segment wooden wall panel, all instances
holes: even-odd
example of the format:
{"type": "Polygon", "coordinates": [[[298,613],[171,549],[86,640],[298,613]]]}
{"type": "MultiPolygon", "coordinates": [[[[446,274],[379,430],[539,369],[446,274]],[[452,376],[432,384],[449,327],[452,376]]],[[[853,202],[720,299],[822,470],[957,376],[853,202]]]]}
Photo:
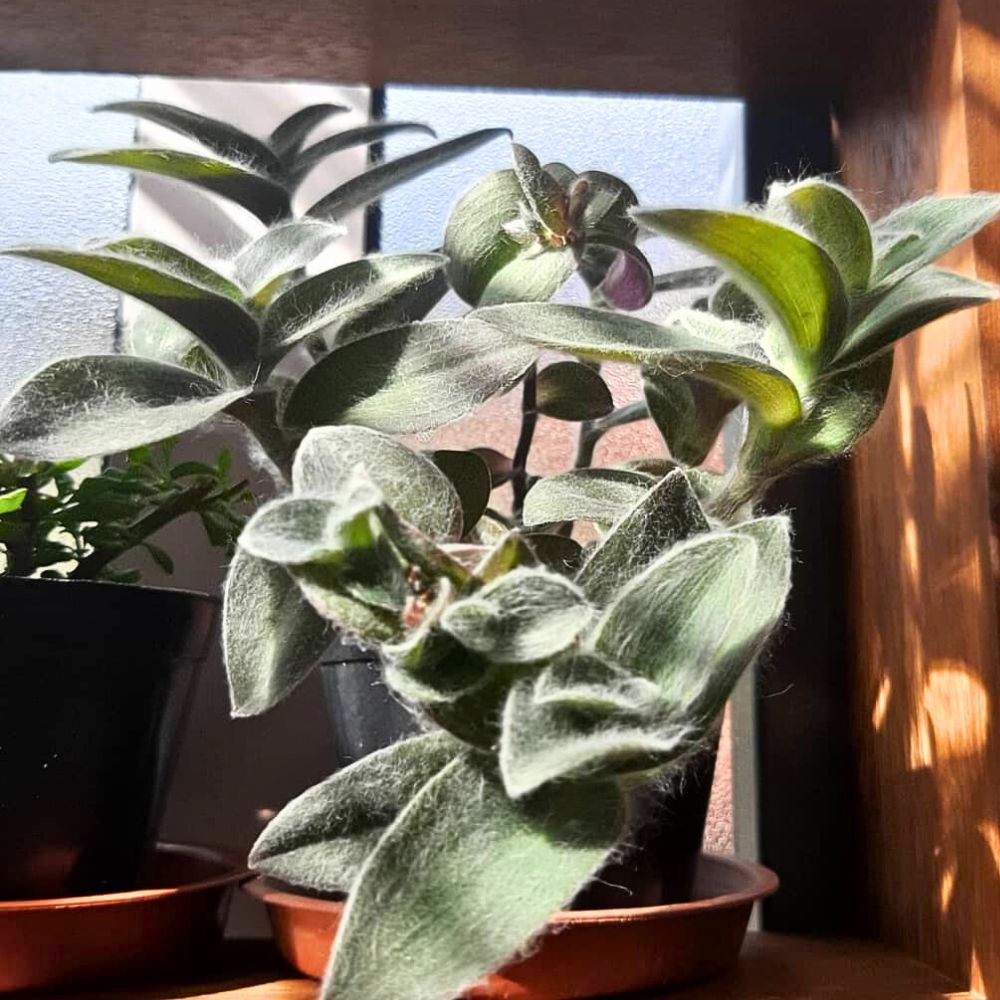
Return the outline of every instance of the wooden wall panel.
{"type": "Polygon", "coordinates": [[[3,0],[0,33],[0,69],[22,68],[250,78],[307,79],[375,84],[394,82],[658,92],[746,96],[777,92],[827,92],[876,46],[881,32],[931,0],[745,0],[604,0],[600,3],[559,0],[214,0],[3,0]]]}
{"type": "MultiPolygon", "coordinates": [[[[898,350],[892,397],[880,421],[852,459],[848,502],[851,533],[849,582],[853,606],[855,720],[868,861],[868,912],[878,937],[903,947],[989,997],[1000,997],[1000,688],[991,497],[1000,432],[998,310],[994,307],[934,323],[898,350]]],[[[942,0],[934,17],[918,25],[842,100],[838,120],[846,179],[874,206],[882,208],[926,191],[955,192],[1000,185],[997,116],[1000,12],[995,3],[942,0]]],[[[949,263],[960,270],[996,277],[999,237],[996,230],[953,256],[949,263]]]]}

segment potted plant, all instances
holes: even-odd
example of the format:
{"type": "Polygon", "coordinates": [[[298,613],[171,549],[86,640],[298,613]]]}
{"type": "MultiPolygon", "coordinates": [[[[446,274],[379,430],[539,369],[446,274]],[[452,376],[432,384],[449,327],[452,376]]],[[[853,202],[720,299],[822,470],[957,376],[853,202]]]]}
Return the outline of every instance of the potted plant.
{"type": "Polygon", "coordinates": [[[183,516],[199,517],[212,544],[230,550],[243,522],[240,506],[249,498],[245,482],[230,483],[227,453],[214,464],[173,461],[170,441],[130,452],[123,462],[86,475],[78,462],[42,462],[0,457],[0,610],[7,648],[0,727],[4,734],[0,768],[0,847],[6,860],[0,875],[0,901],[131,890],[157,830],[186,712],[199,668],[213,640],[218,600],[205,594],[137,585],[144,559],[172,573],[172,558],[152,539],[156,531],[183,516]]]}
{"type": "MultiPolygon", "coordinates": [[[[589,184],[558,164],[543,169],[528,151],[515,147],[515,168],[484,179],[455,208],[444,242],[451,285],[475,308],[446,328],[464,352],[441,361],[434,321],[400,327],[390,363],[381,358],[377,339],[356,342],[351,392],[335,405],[340,426],[311,429],[293,460],[291,492],[259,509],[242,533],[226,592],[226,649],[238,689],[283,693],[312,666],[316,646],[279,613],[286,591],[246,586],[250,565],[292,582],[320,616],[379,651],[386,683],[425,729],[347,767],[291,802],[267,827],[251,853],[251,867],[322,901],[261,889],[291,956],[315,972],[289,925],[297,911],[325,913],[324,942],[336,936],[321,995],[340,999],[588,996],[661,985],[677,973],[637,951],[623,970],[592,935],[570,955],[572,915],[554,918],[562,934],[539,938],[559,907],[587,905],[587,888],[644,833],[651,789],[675,788],[700,754],[710,752],[718,717],[738,677],[758,658],[783,615],[793,552],[785,515],[758,516],[756,508],[767,485],[806,462],[824,461],[849,449],[877,418],[890,384],[894,341],[931,319],[997,298],[995,287],[933,266],[934,260],[1000,214],[998,195],[922,199],[872,224],[848,192],[820,178],[772,186],[767,204],[748,211],[624,209],[628,230],[586,225],[589,184]],[[496,354],[520,370],[523,431],[508,474],[515,484],[512,516],[501,524],[485,507],[491,481],[483,462],[421,454],[389,435],[427,430],[461,414],[495,390],[487,378],[478,384],[461,365],[470,355],[490,371],[496,354]],[[578,467],[543,478],[531,476],[528,463],[536,414],[562,406],[585,422],[578,467]],[[662,432],[673,460],[639,458],[623,467],[590,468],[591,442],[605,427],[649,413],[662,432]],[[685,241],[713,257],[720,270],[654,278],[634,242],[638,227],[685,241]],[[614,411],[597,365],[613,359],[643,366],[645,405],[614,411]],[[748,412],[743,444],[734,467],[721,476],[699,469],[728,414],[740,405],[748,412]],[[642,305],[659,286],[704,285],[694,304],[653,323],[615,310],[642,305]],[[591,307],[542,302],[576,270],[594,291],[591,307]],[[565,529],[581,519],[599,526],[598,540],[581,547],[565,529]],[[279,644],[289,653],[281,667],[261,652],[279,644]],[[546,970],[544,955],[559,953],[564,966],[546,970]],[[547,349],[574,359],[545,365],[547,349]]],[[[705,942],[699,948],[733,957],[728,934],[705,942]]],[[[679,978],[717,972],[718,962],[683,967],[679,978]]],[[[618,924],[642,924],[641,908],[616,912],[618,924]]],[[[645,945],[671,951],[669,934],[645,945]]]]}

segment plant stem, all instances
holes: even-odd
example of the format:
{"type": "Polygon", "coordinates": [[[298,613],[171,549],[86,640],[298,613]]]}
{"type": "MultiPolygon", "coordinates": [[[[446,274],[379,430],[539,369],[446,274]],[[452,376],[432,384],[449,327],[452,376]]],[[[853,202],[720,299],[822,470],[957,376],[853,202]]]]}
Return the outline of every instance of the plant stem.
{"type": "Polygon", "coordinates": [[[96,549],[82,560],[68,576],[76,579],[95,579],[110,563],[141,543],[155,532],[196,507],[213,489],[214,483],[209,482],[183,490],[169,501],[137,521],[130,527],[127,540],[120,545],[96,549]]]}
{"type": "Polygon", "coordinates": [[[537,376],[537,368],[533,365],[528,371],[524,379],[522,390],[522,411],[521,428],[512,463],[511,479],[513,494],[512,512],[518,523],[522,518],[524,502],[528,486],[528,480],[526,467],[537,424],[536,394],[537,376]]]}

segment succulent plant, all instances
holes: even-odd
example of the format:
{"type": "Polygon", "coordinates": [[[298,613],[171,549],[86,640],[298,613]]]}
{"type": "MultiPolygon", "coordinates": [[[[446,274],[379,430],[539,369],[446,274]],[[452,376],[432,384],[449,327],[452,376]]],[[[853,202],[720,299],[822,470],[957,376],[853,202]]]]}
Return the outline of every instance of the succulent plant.
{"type": "MultiPolygon", "coordinates": [[[[847,190],[820,178],[772,187],[766,204],[743,211],[641,208],[627,183],[597,171],[577,174],[515,145],[513,169],[488,175],[460,200],[447,225],[441,253],[369,259],[303,279],[300,272],[330,235],[327,218],[283,221],[222,270],[150,241],[123,241],[85,252],[19,251],[76,268],[142,299],[184,326],[191,337],[152,339],[166,355],[58,361],[22,385],[0,411],[0,447],[55,460],[182,430],[222,411],[243,419],[287,478],[290,489],[255,513],[240,536],[225,593],[224,639],[233,713],[256,715],[283,700],[311,670],[337,628],[378,650],[387,684],[424,724],[425,732],[365,758],[294,799],[267,827],[250,856],[254,868],[310,890],[350,896],[322,994],[340,1000],[449,1000],[526,947],[619,848],[630,828],[629,793],[647,783],[669,781],[709,742],[728,695],[780,622],[789,585],[790,539],[786,516],[757,516],[756,506],[769,483],[802,464],[840,455],[872,425],[888,392],[894,341],[931,319],[996,298],[995,287],[933,266],[936,259],[1000,214],[1000,195],[923,199],[872,224],[847,190]],[[511,457],[489,448],[419,452],[391,436],[433,430],[520,384],[522,429],[511,457]],[[596,442],[613,427],[649,416],[660,430],[671,457],[639,456],[620,467],[592,468],[596,442]],[[575,467],[544,478],[532,474],[530,460],[540,413],[580,424],[575,467]],[[714,258],[710,266],[655,277],[636,241],[657,236],[679,239],[714,258]],[[731,412],[747,410],[739,460],[722,475],[700,469],[731,412]],[[599,367],[610,360],[640,366],[645,397],[617,408],[599,367]],[[693,304],[653,319],[624,314],[676,289],[692,289],[693,304]],[[425,319],[449,284],[473,308],[460,318],[425,319]],[[548,302],[576,272],[590,289],[590,306],[548,302]],[[514,497],[508,514],[490,507],[493,488],[509,480],[514,497]],[[287,263],[247,273],[243,256],[270,262],[269,240],[287,263]],[[572,536],[578,520],[592,525],[597,541],[572,536]]],[[[496,133],[454,140],[468,149],[496,133]]]]}
{"type": "MultiPolygon", "coordinates": [[[[261,508],[244,529],[226,591],[226,653],[235,714],[267,710],[302,680],[327,642],[330,623],[378,649],[387,686],[424,722],[426,733],[368,756],[299,796],[265,829],[250,857],[255,869],[313,892],[347,892],[348,902],[322,993],[343,1000],[448,1000],[529,946],[553,910],[568,903],[629,836],[631,791],[678,774],[708,741],[737,678],[756,660],[782,616],[790,578],[790,525],[784,516],[756,517],[754,507],[770,482],[802,463],[829,458],[849,448],[876,418],[888,388],[893,342],[930,319],[996,298],[995,287],[931,266],[935,259],[1000,213],[1000,196],[933,199],[904,207],[873,226],[846,190],[820,179],[772,187],[767,205],[746,212],[635,209],[624,217],[707,252],[719,266],[650,279],[651,292],[705,286],[699,302],[655,322],[614,311],[614,295],[598,294],[599,308],[545,302],[582,259],[554,240],[573,195],[542,208],[537,160],[515,149],[517,168],[481,181],[461,200],[447,227],[448,278],[475,308],[451,327],[471,352],[516,358],[523,382],[523,429],[513,459],[496,465],[515,484],[513,512],[502,530],[486,506],[493,481],[484,465],[415,452],[386,433],[429,429],[469,410],[471,380],[439,383],[425,396],[426,339],[396,332],[402,347],[385,373],[368,374],[346,425],[313,429],[304,438],[293,466],[291,493],[261,508]],[[672,459],[640,458],[625,467],[589,468],[594,440],[610,426],[649,415],[661,430],[672,459]],[[576,469],[534,478],[526,467],[537,414],[553,407],[582,428],[576,469]],[[727,415],[742,404],[748,411],[746,436],[735,468],[720,476],[700,469],[727,415]],[[646,398],[615,410],[598,368],[604,361],[630,361],[642,367],[646,398]],[[581,548],[563,529],[579,519],[596,525],[600,540],[581,548]],[[537,371],[541,351],[556,350],[573,358],[537,371]]],[[[432,336],[433,322],[410,326],[432,336]]]]}
{"type": "MultiPolygon", "coordinates": [[[[155,239],[126,236],[76,249],[31,246],[8,249],[7,253],[68,268],[129,295],[162,314],[159,326],[126,353],[67,358],[50,364],[24,381],[0,409],[0,441],[8,453],[47,460],[120,452],[184,432],[223,412],[244,421],[274,465],[285,474],[296,444],[308,427],[331,421],[338,406],[348,406],[359,348],[352,346],[368,336],[424,317],[446,292],[445,258],[436,252],[371,256],[308,276],[304,270],[344,231],[334,220],[397,185],[505,133],[502,129],[482,130],[376,166],[336,188],[302,219],[287,219],[288,211],[265,212],[254,193],[258,187],[292,186],[323,156],[354,142],[370,142],[409,125],[377,124],[337,135],[300,150],[309,130],[338,107],[327,105],[308,107],[282,123],[266,142],[183,109],[142,101],[118,103],[102,109],[137,114],[198,140],[225,161],[163,150],[117,150],[96,154],[59,154],[59,158],[147,169],[192,181],[240,202],[273,225],[226,260],[203,261],[155,239]],[[198,164],[205,171],[192,173],[184,165],[198,164]]],[[[388,358],[398,339],[391,334],[364,349],[388,358]]],[[[441,328],[442,349],[455,349],[447,328],[441,328]]],[[[507,385],[509,365],[494,376],[507,385]]]]}

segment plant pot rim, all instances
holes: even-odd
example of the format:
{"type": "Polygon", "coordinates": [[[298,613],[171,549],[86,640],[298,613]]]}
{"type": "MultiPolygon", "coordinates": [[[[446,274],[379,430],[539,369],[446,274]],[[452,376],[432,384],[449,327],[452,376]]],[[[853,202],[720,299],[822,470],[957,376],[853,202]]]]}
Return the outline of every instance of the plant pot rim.
{"type": "Polygon", "coordinates": [[[194,858],[219,865],[223,868],[218,874],[175,886],[148,888],[83,896],[20,900],[0,900],[0,914],[18,911],[112,907],[127,903],[146,902],[157,899],[199,893],[215,887],[235,886],[253,877],[240,854],[232,849],[191,844],[159,843],[155,849],[158,854],[171,854],[194,858]]]}
{"type": "MultiPolygon", "coordinates": [[[[590,924],[621,924],[687,917],[702,911],[713,911],[743,907],[774,894],[779,888],[779,877],[767,867],[728,856],[705,852],[700,857],[703,862],[739,873],[744,887],[739,891],[686,902],[648,906],[586,910],[561,910],[551,916],[547,923],[551,926],[590,924]]],[[[346,903],[346,895],[339,898],[320,898],[301,893],[263,876],[258,876],[244,885],[244,891],[265,903],[292,905],[301,910],[332,913],[339,911],[346,903]]]]}
{"type": "Polygon", "coordinates": [[[28,588],[43,585],[73,585],[78,588],[89,587],[121,592],[142,592],[152,594],[162,594],[209,602],[215,605],[221,604],[221,598],[217,595],[186,588],[121,582],[105,580],[79,579],[62,579],[14,576],[0,574],[0,586],[20,586],[28,588]]]}

